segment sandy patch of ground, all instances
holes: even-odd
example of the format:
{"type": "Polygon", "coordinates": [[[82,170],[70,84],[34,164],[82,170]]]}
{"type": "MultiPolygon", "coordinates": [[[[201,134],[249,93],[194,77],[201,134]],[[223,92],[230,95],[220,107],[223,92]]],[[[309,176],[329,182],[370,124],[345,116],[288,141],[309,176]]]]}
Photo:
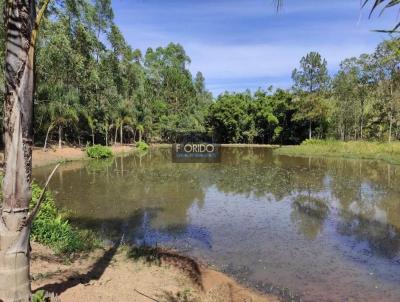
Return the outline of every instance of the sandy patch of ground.
{"type": "Polygon", "coordinates": [[[233,280],[221,273],[197,265],[193,260],[167,252],[162,256],[163,260],[158,263],[141,259],[131,259],[127,257],[127,247],[111,248],[104,250],[98,250],[83,258],[76,260],[70,264],[63,263],[61,259],[53,255],[50,250],[40,245],[33,243],[31,272],[34,279],[32,286],[34,290],[41,289],[57,293],[62,302],[109,302],[113,301],[120,302],[149,302],[153,301],[166,302],[270,302],[280,301],[274,296],[262,296],[239,285],[233,280]]]}
{"type": "MultiPolygon", "coordinates": [[[[68,161],[81,160],[87,158],[86,154],[83,148],[66,147],[60,148],[54,147],[50,149],[45,150],[44,152],[42,148],[34,148],[32,158],[32,164],[34,168],[36,167],[43,166],[56,163],[62,161],[68,161]]],[[[115,145],[111,147],[114,154],[121,154],[131,152],[133,149],[133,147],[128,145],[115,145]]]]}

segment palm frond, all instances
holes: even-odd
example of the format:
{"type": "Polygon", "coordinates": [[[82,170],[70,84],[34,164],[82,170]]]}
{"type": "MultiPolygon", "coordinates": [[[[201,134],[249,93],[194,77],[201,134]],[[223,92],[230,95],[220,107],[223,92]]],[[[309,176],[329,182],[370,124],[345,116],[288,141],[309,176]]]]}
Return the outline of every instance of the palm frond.
{"type": "MultiPolygon", "coordinates": [[[[372,2],[372,7],[369,14],[370,18],[374,12],[379,8],[377,7],[382,7],[380,14],[382,14],[386,9],[391,8],[395,6],[400,4],[400,0],[364,0],[363,4],[362,5],[363,9],[368,4],[372,2]]],[[[378,30],[378,32],[394,33],[397,32],[400,27],[400,22],[395,25],[395,27],[391,30],[378,30]]]]}
{"type": "Polygon", "coordinates": [[[283,2],[283,0],[274,0],[274,4],[276,8],[277,12],[278,11],[282,8],[283,2]]]}

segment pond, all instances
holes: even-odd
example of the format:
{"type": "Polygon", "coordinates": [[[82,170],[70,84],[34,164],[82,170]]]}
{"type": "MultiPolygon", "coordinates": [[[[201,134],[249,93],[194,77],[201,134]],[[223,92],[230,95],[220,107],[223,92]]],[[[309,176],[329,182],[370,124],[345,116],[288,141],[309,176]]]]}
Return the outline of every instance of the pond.
{"type": "MultiPolygon", "coordinates": [[[[135,154],[104,161],[73,162],[62,165],[53,178],[50,188],[54,193],[59,207],[68,209],[74,223],[97,230],[105,238],[122,238],[133,243],[171,247],[216,267],[245,283],[265,291],[288,288],[304,301],[400,301],[400,167],[373,161],[274,156],[272,150],[263,148],[231,148],[222,149],[222,162],[218,164],[172,164],[170,148],[153,149],[145,155],[135,154]]],[[[44,182],[52,167],[34,169],[34,177],[40,184],[44,182]]]]}

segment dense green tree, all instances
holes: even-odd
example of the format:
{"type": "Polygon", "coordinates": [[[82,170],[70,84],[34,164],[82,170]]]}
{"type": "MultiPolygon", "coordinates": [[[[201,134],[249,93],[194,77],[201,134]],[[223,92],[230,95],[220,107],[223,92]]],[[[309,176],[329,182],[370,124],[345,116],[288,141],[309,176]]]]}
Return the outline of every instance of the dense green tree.
{"type": "Polygon", "coordinates": [[[229,143],[281,143],[291,144],[301,142],[304,138],[304,125],[302,122],[294,121],[293,116],[296,112],[296,107],[293,101],[293,97],[289,92],[279,89],[272,94],[268,91],[259,90],[253,94],[249,92],[232,94],[226,93],[219,96],[214,104],[211,105],[207,115],[207,126],[212,129],[214,134],[218,141],[229,143]]]}
{"type": "Polygon", "coordinates": [[[388,140],[390,143],[392,139],[393,125],[398,126],[400,110],[400,100],[398,96],[398,92],[400,89],[400,40],[395,39],[382,42],[376,50],[374,60],[375,60],[377,77],[378,82],[377,93],[382,102],[382,107],[386,116],[386,124],[388,124],[388,140]]]}
{"type": "Polygon", "coordinates": [[[342,63],[342,66],[333,81],[333,96],[334,106],[333,117],[335,129],[334,135],[343,140],[351,138],[356,132],[358,128],[359,113],[356,90],[358,83],[357,75],[354,69],[349,70],[345,70],[342,63]]]}
{"type": "Polygon", "coordinates": [[[255,122],[253,117],[250,113],[250,106],[252,106],[251,93],[232,94],[226,93],[219,96],[216,102],[211,106],[208,118],[208,122],[209,126],[215,129],[218,140],[225,143],[239,143],[244,142],[249,139],[249,135],[254,136],[256,135],[254,127],[255,122]]]}
{"type": "Polygon", "coordinates": [[[398,88],[399,49],[398,38],[382,42],[373,54],[363,54],[356,58],[346,59],[341,63],[339,73],[334,77],[332,93],[336,106],[333,114],[336,125],[338,136],[343,139],[383,139],[386,137],[391,142],[393,135],[393,127],[397,137],[399,103],[397,94],[398,88]]]}
{"type": "Polygon", "coordinates": [[[292,73],[292,78],[294,82],[293,89],[297,92],[306,92],[311,93],[324,91],[328,88],[329,82],[329,78],[327,65],[327,61],[321,57],[320,53],[314,52],[310,52],[305,56],[301,58],[300,63],[300,69],[294,69],[292,73]]]}
{"type": "Polygon", "coordinates": [[[211,103],[211,94],[206,91],[202,74],[198,73],[194,81],[188,67],[190,59],[181,45],[171,43],[165,48],[160,47],[154,50],[150,48],[147,51],[144,60],[144,64],[146,77],[145,84],[145,94],[146,104],[151,108],[151,112],[142,112],[141,120],[142,124],[151,124],[153,129],[152,133],[158,136],[162,136],[162,133],[173,131],[204,131],[203,121],[204,119],[204,108],[211,103]]]}

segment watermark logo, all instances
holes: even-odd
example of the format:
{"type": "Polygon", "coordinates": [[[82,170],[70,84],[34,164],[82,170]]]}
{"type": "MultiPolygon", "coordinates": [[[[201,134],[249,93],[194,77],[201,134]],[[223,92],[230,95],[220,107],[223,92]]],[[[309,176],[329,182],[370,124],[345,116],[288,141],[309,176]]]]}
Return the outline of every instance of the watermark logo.
{"type": "Polygon", "coordinates": [[[217,163],[221,162],[221,148],[220,144],[204,143],[183,143],[179,144],[172,144],[172,161],[176,163],[217,163]]]}

